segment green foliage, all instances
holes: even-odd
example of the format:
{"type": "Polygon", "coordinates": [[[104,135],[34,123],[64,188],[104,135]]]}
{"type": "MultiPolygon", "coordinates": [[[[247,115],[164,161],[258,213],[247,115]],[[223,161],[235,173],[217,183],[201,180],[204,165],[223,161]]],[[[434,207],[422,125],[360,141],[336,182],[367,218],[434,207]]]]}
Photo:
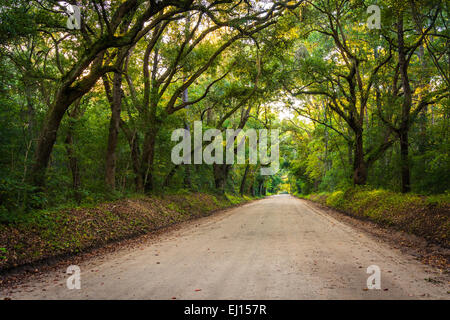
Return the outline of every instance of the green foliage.
{"type": "Polygon", "coordinates": [[[426,197],[426,204],[428,205],[435,206],[438,208],[442,208],[448,206],[448,205],[450,202],[450,193],[448,193],[444,194],[432,195],[426,197]]]}
{"type": "Polygon", "coordinates": [[[30,185],[8,177],[4,177],[0,179],[0,222],[7,222],[14,218],[18,212],[24,212],[34,207],[43,206],[48,202],[44,194],[40,192],[36,192],[36,188],[30,185]]]}
{"type": "Polygon", "coordinates": [[[344,204],[344,192],[342,191],[335,191],[328,196],[326,200],[326,204],[333,207],[338,208],[343,206],[344,204]]]}
{"type": "Polygon", "coordinates": [[[228,201],[232,204],[234,205],[238,204],[242,202],[242,198],[241,198],[237,196],[232,195],[228,193],[225,193],[225,196],[228,201]]]}
{"type": "Polygon", "coordinates": [[[317,1],[314,6],[305,6],[302,18],[303,23],[298,26],[299,39],[294,42],[295,58],[285,59],[285,88],[291,94],[284,99],[284,104],[292,110],[293,116],[284,125],[293,142],[290,146],[300,156],[290,155],[290,183],[299,193],[306,194],[313,192],[343,190],[351,186],[354,174],[356,157],[356,131],[361,131],[363,138],[361,151],[367,170],[367,184],[373,187],[396,191],[402,190],[402,168],[408,167],[411,178],[411,191],[421,194],[443,193],[449,190],[450,172],[448,123],[449,119],[448,98],[449,79],[443,68],[448,68],[448,59],[437,63],[429,49],[433,47],[444,56],[449,57],[439,37],[424,43],[416,51],[412,51],[407,70],[413,92],[408,124],[408,161],[401,158],[398,128],[404,128],[404,93],[395,70],[399,57],[398,47],[385,39],[387,34],[395,42],[398,36],[395,26],[401,13],[403,20],[406,46],[421,40],[416,32],[418,17],[433,30],[447,34],[448,5],[432,7],[430,2],[419,7],[401,2],[381,1],[384,31],[370,30],[362,22],[368,18],[362,1],[317,1]],[[431,97],[435,97],[435,102],[424,107],[417,102],[424,102],[431,97]],[[435,9],[443,13],[437,20],[431,19],[435,9]],[[358,60],[358,68],[352,73],[351,61],[358,60]],[[329,17],[339,21],[341,28],[335,28],[329,17]],[[336,11],[337,6],[345,9],[336,11]],[[385,31],[383,38],[379,34],[385,31]]]}
{"type": "MultiPolygon", "coordinates": [[[[45,209],[91,205],[146,194],[188,195],[193,192],[224,194],[234,203],[239,203],[239,193],[255,196],[285,192],[305,195],[324,192],[333,194],[327,199],[332,205],[343,206],[341,190],[348,190],[353,184],[355,152],[355,135],[349,118],[361,120],[364,160],[375,159],[368,164],[367,184],[373,188],[396,192],[401,189],[401,160],[398,135],[392,127],[400,125],[404,95],[395,69],[399,61],[396,27],[399,12],[403,13],[407,47],[420,39],[416,23],[421,20],[435,36],[428,38],[411,56],[408,72],[413,92],[413,111],[429,93],[434,100],[409,120],[409,164],[412,191],[417,194],[430,195],[448,192],[450,179],[448,77],[443,71],[448,70],[447,5],[442,5],[435,21],[431,19],[437,7],[427,3],[417,8],[393,1],[381,1],[384,30],[368,30],[363,22],[367,20],[366,3],[362,1],[314,1],[293,9],[280,10],[280,16],[268,15],[265,27],[247,37],[237,36],[256,21],[251,17],[257,9],[247,0],[238,4],[215,2],[210,9],[220,17],[215,20],[191,6],[169,18],[154,47],[149,46],[156,29],[151,29],[128,51],[120,85],[120,126],[111,131],[112,105],[105,83],[113,90],[114,71],[107,73],[59,115],[52,114],[61,88],[63,100],[81,91],[86,76],[92,73],[93,61],[88,59],[94,44],[105,44],[110,37],[105,20],[98,15],[91,0],[82,2],[83,21],[89,31],[67,30],[65,26],[67,16],[62,2],[4,0],[0,6],[0,181],[0,221],[8,223],[38,208],[45,209]],[[172,132],[179,128],[188,128],[192,133],[194,121],[203,121],[203,129],[280,129],[282,133],[281,154],[281,170],[274,176],[260,176],[261,163],[228,166],[222,182],[211,165],[201,164],[176,166],[171,162],[172,132]],[[43,187],[36,187],[33,175],[38,147],[48,119],[61,118],[46,168],[43,187]],[[105,182],[110,134],[117,131],[117,143],[114,148],[114,189],[105,182]],[[79,61],[84,61],[74,82],[62,88],[79,61]],[[351,61],[358,58],[359,78],[351,78],[351,61]],[[338,39],[346,39],[345,48],[332,37],[333,31],[338,33],[338,39]],[[378,147],[387,141],[393,141],[389,147],[379,152],[378,147]],[[329,15],[343,28],[334,30],[329,15]],[[178,109],[184,98],[194,102],[178,109]],[[145,69],[143,58],[148,48],[148,65],[145,69]],[[356,91],[355,102],[349,96],[356,91]],[[77,172],[70,161],[75,159],[77,172]]],[[[102,65],[119,65],[120,49],[115,45],[104,50],[102,65]]],[[[131,29],[148,2],[140,1],[135,11],[130,12],[131,29]]],[[[127,20],[123,18],[113,36],[121,36],[127,20]]],[[[108,8],[112,17],[120,2],[113,1],[108,8]]],[[[152,25],[150,20],[143,25],[152,25]]]]}
{"type": "Polygon", "coordinates": [[[438,195],[425,197],[414,194],[403,194],[381,189],[372,189],[369,187],[352,187],[345,190],[329,193],[313,194],[308,197],[309,200],[315,201],[347,213],[354,216],[374,221],[383,225],[388,225],[421,236],[423,236],[432,241],[446,246],[450,246],[450,220],[449,216],[450,208],[450,199],[449,194],[438,195]]]}
{"type": "Polygon", "coordinates": [[[8,259],[6,257],[7,249],[2,247],[0,247],[0,260],[4,260],[8,259]]]}

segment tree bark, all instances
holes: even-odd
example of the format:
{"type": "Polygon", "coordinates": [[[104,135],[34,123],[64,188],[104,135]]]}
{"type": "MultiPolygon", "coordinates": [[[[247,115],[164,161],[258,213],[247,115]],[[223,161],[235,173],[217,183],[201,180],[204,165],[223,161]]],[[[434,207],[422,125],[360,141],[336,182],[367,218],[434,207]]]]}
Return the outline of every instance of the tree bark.
{"type": "Polygon", "coordinates": [[[402,131],[400,135],[400,145],[401,151],[400,149],[401,157],[401,168],[402,186],[402,190],[401,188],[402,193],[406,193],[410,192],[411,188],[410,187],[410,174],[409,155],[408,132],[409,131],[402,131]]]}
{"type": "MultiPolygon", "coordinates": [[[[190,189],[192,185],[191,184],[191,165],[187,164],[185,164],[185,169],[184,184],[185,188],[190,189]]],[[[187,103],[189,101],[188,94],[188,88],[183,92],[182,99],[184,103],[187,103]]],[[[186,129],[189,133],[190,131],[190,127],[186,120],[184,123],[185,131],[186,129]]],[[[185,108],[188,109],[188,108],[189,107],[185,108]]]]}
{"type": "Polygon", "coordinates": [[[226,180],[228,176],[229,169],[229,165],[225,164],[215,164],[214,162],[213,166],[213,170],[215,185],[216,189],[221,193],[225,193],[225,188],[226,180]]]}
{"type": "Polygon", "coordinates": [[[69,166],[72,176],[72,187],[74,194],[75,201],[79,204],[81,201],[81,195],[80,191],[81,183],[81,178],[79,166],[79,162],[74,150],[74,130],[75,130],[73,121],[75,121],[79,118],[80,114],[79,106],[81,101],[79,99],[74,106],[72,112],[70,112],[69,116],[71,119],[69,123],[67,135],[65,141],[65,145],[68,158],[69,162],[69,166]]]}
{"type": "Polygon", "coordinates": [[[363,141],[363,135],[362,130],[357,130],[355,133],[355,138],[354,161],[354,172],[353,181],[355,185],[362,185],[366,184],[367,180],[367,165],[364,158],[363,141]]]}
{"type": "Polygon", "coordinates": [[[153,191],[154,187],[153,179],[154,161],[155,152],[156,138],[158,131],[158,129],[155,122],[149,124],[151,128],[147,132],[145,136],[144,141],[143,151],[141,165],[141,173],[142,179],[144,183],[144,191],[147,193],[153,191]]]}
{"type": "Polygon", "coordinates": [[[409,151],[408,132],[410,128],[410,114],[412,102],[412,94],[408,74],[408,62],[406,58],[404,39],[403,18],[401,12],[397,24],[398,31],[398,54],[400,75],[402,83],[403,93],[402,115],[401,120],[401,124],[397,132],[400,138],[401,154],[401,166],[402,188],[402,192],[405,193],[410,192],[410,167],[408,159],[409,157],[409,151]]]}
{"type": "Polygon", "coordinates": [[[131,147],[131,155],[133,166],[133,171],[135,175],[135,187],[137,192],[142,192],[144,188],[143,187],[143,183],[142,176],[140,173],[140,163],[139,158],[140,154],[139,149],[139,143],[137,134],[136,133],[133,137],[130,147],[131,147]]]}
{"type": "Polygon", "coordinates": [[[63,117],[65,113],[73,102],[80,98],[90,90],[101,76],[109,70],[101,67],[103,54],[101,52],[94,60],[90,74],[81,80],[76,86],[72,87],[68,84],[64,84],[56,93],[54,102],[48,112],[43,124],[38,140],[32,169],[30,177],[31,183],[38,188],[38,191],[43,189],[45,185],[45,176],[51,153],[57,137],[57,133],[63,117]]]}
{"type": "Polygon", "coordinates": [[[122,97],[122,77],[121,73],[114,73],[112,96],[110,101],[111,113],[107,148],[106,157],[105,178],[106,186],[111,190],[115,190],[116,184],[116,158],[117,160],[116,151],[117,146],[120,124],[122,97]]]}
{"type": "Polygon", "coordinates": [[[126,137],[128,141],[131,152],[131,157],[133,172],[135,176],[135,187],[137,192],[143,192],[143,182],[141,172],[140,156],[139,141],[138,137],[137,132],[133,132],[128,128],[126,123],[122,120],[120,120],[120,126],[126,137]]]}
{"type": "Polygon", "coordinates": [[[240,194],[243,195],[245,190],[246,179],[247,177],[250,166],[251,165],[247,164],[242,179],[240,186],[240,194]]]}
{"type": "Polygon", "coordinates": [[[31,174],[30,176],[32,184],[42,190],[45,184],[45,174],[53,147],[56,140],[58,130],[62,119],[66,111],[74,99],[69,99],[69,98],[64,91],[60,91],[56,100],[49,112],[47,117],[44,122],[37,145],[31,174]]]}

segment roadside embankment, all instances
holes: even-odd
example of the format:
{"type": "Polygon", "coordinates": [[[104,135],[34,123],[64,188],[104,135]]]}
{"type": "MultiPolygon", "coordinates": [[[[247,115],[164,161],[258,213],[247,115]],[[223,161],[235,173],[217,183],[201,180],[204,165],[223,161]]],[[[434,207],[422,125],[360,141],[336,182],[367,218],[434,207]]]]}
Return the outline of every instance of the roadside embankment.
{"type": "Polygon", "coordinates": [[[143,196],[130,199],[125,199],[97,205],[55,210],[41,210],[22,215],[11,221],[0,223],[0,272],[18,266],[60,256],[78,253],[116,241],[134,237],[181,222],[208,215],[215,211],[253,200],[248,197],[233,196],[226,194],[222,196],[199,193],[188,193],[159,196],[143,196]]]}
{"type": "Polygon", "coordinates": [[[450,195],[448,194],[429,196],[422,196],[414,194],[404,194],[383,190],[376,190],[365,187],[353,187],[345,190],[328,193],[313,194],[306,196],[297,195],[298,197],[310,200],[332,208],[354,217],[362,219],[367,219],[383,226],[387,226],[419,236],[424,238],[430,242],[439,244],[446,248],[450,248],[450,195]]]}

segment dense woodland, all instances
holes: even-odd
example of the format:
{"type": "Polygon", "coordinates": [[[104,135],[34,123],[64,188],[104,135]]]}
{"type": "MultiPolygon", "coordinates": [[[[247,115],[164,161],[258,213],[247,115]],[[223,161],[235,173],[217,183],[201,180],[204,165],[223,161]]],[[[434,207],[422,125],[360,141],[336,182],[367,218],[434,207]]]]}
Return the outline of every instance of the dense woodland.
{"type": "Polygon", "coordinates": [[[449,95],[450,65],[449,3],[445,1],[391,0],[319,0],[315,1],[211,0],[82,0],[65,2],[46,0],[2,0],[0,9],[0,215],[16,214],[38,208],[103,201],[145,193],[195,192],[261,195],[283,191],[302,194],[342,189],[356,184],[406,193],[435,194],[448,192],[450,177],[449,95]],[[261,176],[261,164],[204,164],[174,165],[171,160],[171,133],[178,128],[193,130],[193,121],[203,121],[203,129],[280,129],[280,170],[275,176],[261,176]],[[368,29],[368,7],[375,4],[381,8],[381,29],[368,29]],[[68,3],[79,6],[81,14],[80,28],[68,28],[68,3]]]}

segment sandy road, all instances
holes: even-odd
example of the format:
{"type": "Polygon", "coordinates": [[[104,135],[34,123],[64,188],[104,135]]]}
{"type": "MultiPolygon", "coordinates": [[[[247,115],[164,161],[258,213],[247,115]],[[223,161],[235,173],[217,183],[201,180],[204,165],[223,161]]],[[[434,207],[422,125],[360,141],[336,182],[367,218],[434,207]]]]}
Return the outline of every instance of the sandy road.
{"type": "Polygon", "coordinates": [[[386,243],[378,241],[333,218],[304,201],[285,195],[280,195],[261,200],[208,217],[189,224],[176,231],[170,231],[150,243],[145,243],[131,250],[122,250],[81,264],[81,290],[68,290],[66,286],[67,275],[64,270],[52,272],[38,279],[31,280],[7,295],[14,299],[173,299],[276,299],[450,299],[448,283],[431,283],[424,280],[437,274],[435,270],[392,248],[386,243]],[[381,270],[381,290],[365,290],[368,276],[366,270],[369,265],[378,265],[381,270]]]}

